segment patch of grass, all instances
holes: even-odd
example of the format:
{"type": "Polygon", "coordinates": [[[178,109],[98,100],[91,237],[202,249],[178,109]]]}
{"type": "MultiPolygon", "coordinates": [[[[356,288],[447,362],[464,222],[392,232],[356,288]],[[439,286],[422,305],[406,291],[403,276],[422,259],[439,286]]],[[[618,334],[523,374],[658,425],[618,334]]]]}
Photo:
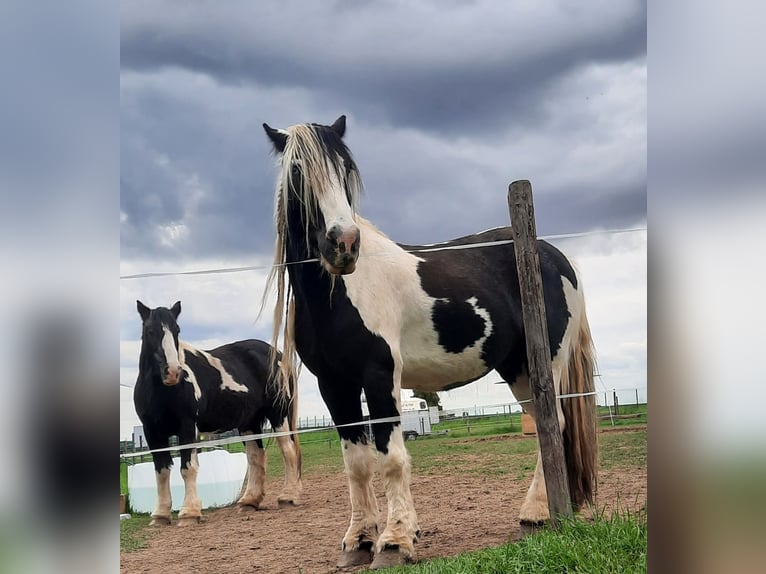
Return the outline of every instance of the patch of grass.
{"type": "Polygon", "coordinates": [[[609,469],[619,466],[636,467],[647,465],[647,430],[637,430],[633,432],[623,432],[611,434],[599,434],[600,468],[609,469]]]}
{"type": "Polygon", "coordinates": [[[153,528],[148,528],[151,517],[147,514],[135,514],[129,519],[120,521],[120,552],[131,552],[146,547],[146,542],[157,533],[153,528]]]}
{"type": "Polygon", "coordinates": [[[507,437],[500,437],[496,440],[461,440],[451,437],[431,437],[408,442],[414,472],[424,474],[450,472],[457,467],[466,472],[497,476],[515,473],[519,467],[531,463],[533,469],[537,446],[534,438],[512,440],[507,437]]]}
{"type": "Polygon", "coordinates": [[[599,427],[620,427],[646,424],[648,421],[648,410],[646,404],[632,404],[627,405],[620,405],[618,409],[606,407],[597,407],[597,413],[600,418],[599,423],[599,427]],[[629,416],[629,418],[619,418],[624,416],[629,416]]]}
{"type": "Polygon", "coordinates": [[[600,517],[589,523],[577,518],[563,521],[559,530],[544,530],[517,543],[459,555],[453,558],[437,559],[410,566],[391,568],[382,571],[391,574],[483,574],[506,573],[581,573],[585,574],[642,573],[647,572],[647,529],[646,514],[614,513],[610,518],[600,517]]]}

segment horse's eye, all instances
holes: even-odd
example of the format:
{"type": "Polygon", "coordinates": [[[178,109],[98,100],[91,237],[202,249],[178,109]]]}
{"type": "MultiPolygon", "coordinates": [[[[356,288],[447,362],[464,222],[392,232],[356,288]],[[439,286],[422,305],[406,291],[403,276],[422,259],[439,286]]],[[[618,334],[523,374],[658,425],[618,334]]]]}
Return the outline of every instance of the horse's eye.
{"type": "Polygon", "coordinates": [[[291,174],[296,177],[301,175],[301,173],[300,169],[297,165],[293,164],[291,167],[291,174]]]}

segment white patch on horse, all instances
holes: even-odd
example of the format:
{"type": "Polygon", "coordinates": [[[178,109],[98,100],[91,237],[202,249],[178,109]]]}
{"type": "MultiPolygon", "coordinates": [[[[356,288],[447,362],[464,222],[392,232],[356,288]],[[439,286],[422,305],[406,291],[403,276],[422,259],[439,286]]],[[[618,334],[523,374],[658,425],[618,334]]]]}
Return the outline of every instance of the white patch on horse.
{"type": "Polygon", "coordinates": [[[440,390],[451,384],[477,379],[489,370],[481,357],[483,343],[493,330],[488,311],[477,305],[475,298],[467,300],[485,323],[484,335],[471,346],[458,353],[447,352],[439,343],[439,337],[432,323],[433,306],[438,299],[429,296],[422,288],[417,270],[418,263],[423,259],[403,250],[365,219],[358,216],[357,221],[361,234],[360,254],[355,273],[342,276],[350,302],[358,311],[366,329],[386,339],[394,355],[401,353],[402,365],[401,384],[402,388],[417,388],[423,390],[440,390]]]}
{"type": "Polygon", "coordinates": [[[248,392],[248,388],[244,385],[237,383],[229,373],[225,369],[220,359],[203,350],[190,347],[188,347],[188,350],[203,358],[214,368],[221,374],[221,381],[220,389],[246,393],[248,392]]]}
{"type": "Polygon", "coordinates": [[[376,454],[372,447],[366,444],[359,444],[343,439],[341,441],[345,472],[348,482],[351,507],[351,521],[343,540],[344,550],[348,552],[359,549],[361,542],[370,542],[374,544],[377,540],[378,529],[377,524],[378,508],[372,481],[376,454]]]}
{"type": "Polygon", "coordinates": [[[484,336],[476,341],[472,346],[481,346],[492,333],[492,322],[488,310],[478,306],[478,299],[475,297],[470,297],[467,301],[473,308],[475,313],[484,320],[484,336]]]}
{"type": "Polygon", "coordinates": [[[554,381],[556,385],[556,392],[560,394],[560,387],[559,383],[561,374],[567,367],[569,363],[570,353],[573,346],[573,338],[576,334],[580,323],[583,310],[582,297],[578,290],[574,286],[566,277],[561,275],[562,289],[570,316],[559,346],[553,357],[552,366],[554,373],[554,381]]]}
{"type": "Polygon", "coordinates": [[[158,495],[156,508],[152,515],[153,517],[170,519],[171,515],[172,503],[170,485],[170,468],[162,468],[159,472],[155,472],[155,476],[158,495]]]}
{"type": "Polygon", "coordinates": [[[179,340],[179,353],[181,362],[185,372],[185,380],[189,382],[193,386],[195,399],[199,400],[202,395],[200,387],[195,374],[185,361],[185,356],[186,352],[194,352],[197,350],[179,340]]]}
{"type": "Polygon", "coordinates": [[[177,372],[181,365],[178,352],[176,348],[174,338],[172,333],[167,325],[163,324],[162,327],[163,330],[162,347],[169,370],[177,372]]]}

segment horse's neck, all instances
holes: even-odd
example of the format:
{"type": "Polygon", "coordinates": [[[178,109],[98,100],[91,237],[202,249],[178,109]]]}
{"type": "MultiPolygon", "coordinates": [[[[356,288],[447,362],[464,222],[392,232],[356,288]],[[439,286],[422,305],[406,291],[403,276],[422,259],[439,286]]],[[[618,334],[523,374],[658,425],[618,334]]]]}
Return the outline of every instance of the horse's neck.
{"type": "Polygon", "coordinates": [[[371,222],[360,216],[357,216],[357,225],[360,230],[360,258],[364,255],[373,257],[380,256],[395,256],[405,253],[403,249],[375,226],[371,222]]]}
{"type": "Polygon", "coordinates": [[[161,377],[160,373],[155,361],[152,359],[153,352],[146,347],[142,341],[139,356],[139,375],[137,380],[137,384],[144,382],[148,383],[152,381],[152,379],[160,379],[161,377]]]}

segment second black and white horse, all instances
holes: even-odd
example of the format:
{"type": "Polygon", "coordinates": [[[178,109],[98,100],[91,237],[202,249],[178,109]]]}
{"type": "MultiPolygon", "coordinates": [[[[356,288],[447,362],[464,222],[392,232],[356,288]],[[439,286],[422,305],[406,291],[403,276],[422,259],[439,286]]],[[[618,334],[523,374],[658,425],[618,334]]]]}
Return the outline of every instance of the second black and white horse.
{"type": "MultiPolygon", "coordinates": [[[[138,376],[134,391],[134,403],[150,449],[167,448],[171,436],[177,436],[180,444],[196,443],[197,432],[223,432],[236,429],[242,434],[261,432],[265,421],[269,421],[274,431],[295,431],[297,400],[295,376],[284,380],[280,371],[272,368],[273,361],[281,361],[281,355],[273,353],[270,344],[257,340],[238,341],[205,351],[180,341],[177,319],[181,311],[180,301],[170,308],[160,307],[152,309],[137,300],[137,309],[142,321],[142,337],[138,376]]],[[[265,494],[266,452],[261,439],[245,441],[248,469],[244,491],[238,502],[241,508],[258,508],[265,494]]],[[[284,461],[285,477],[283,489],[278,498],[279,505],[297,504],[302,493],[300,448],[296,434],[276,437],[284,461]]],[[[177,519],[180,526],[195,523],[201,518],[201,502],[197,494],[198,459],[196,449],[180,450],[182,476],[185,484],[185,497],[177,519]]],[[[170,524],[172,505],[169,480],[172,461],[170,451],[152,453],[158,492],[156,509],[152,514],[152,524],[170,524]]]]}
{"type": "MultiPolygon", "coordinates": [[[[317,376],[320,391],[336,425],[363,420],[360,396],[363,389],[372,419],[399,416],[401,387],[437,391],[455,388],[475,380],[495,368],[508,383],[517,400],[532,398],[527,376],[526,351],[514,247],[508,244],[460,250],[420,251],[397,244],[356,213],[362,180],[348,147],[344,144],[345,116],[332,125],[304,124],[282,129],[263,126],[282,162],[276,193],[276,264],[271,278],[277,289],[274,344],[285,321],[283,363],[299,359],[317,376]],[[285,265],[312,258],[320,263],[285,265]],[[285,285],[285,268],[290,282],[285,285]]],[[[377,423],[373,435],[388,506],[387,523],[378,535],[376,500],[372,486],[375,457],[363,425],[338,428],[350,492],[351,521],[342,542],[341,566],[373,561],[373,568],[412,560],[419,528],[410,488],[410,461],[398,423],[377,423]]],[[[581,283],[573,266],[556,248],[540,240],[539,249],[556,392],[564,395],[593,392],[594,354],[581,283]]],[[[595,485],[597,456],[595,402],[592,395],[559,400],[558,415],[563,434],[572,502],[576,507],[591,499],[595,485]]],[[[519,514],[522,522],[538,523],[549,518],[542,466],[539,455],[534,477],[519,514]]],[[[509,228],[500,228],[439,244],[445,247],[512,239],[509,228]]],[[[533,402],[528,411],[535,414],[533,402]]]]}

